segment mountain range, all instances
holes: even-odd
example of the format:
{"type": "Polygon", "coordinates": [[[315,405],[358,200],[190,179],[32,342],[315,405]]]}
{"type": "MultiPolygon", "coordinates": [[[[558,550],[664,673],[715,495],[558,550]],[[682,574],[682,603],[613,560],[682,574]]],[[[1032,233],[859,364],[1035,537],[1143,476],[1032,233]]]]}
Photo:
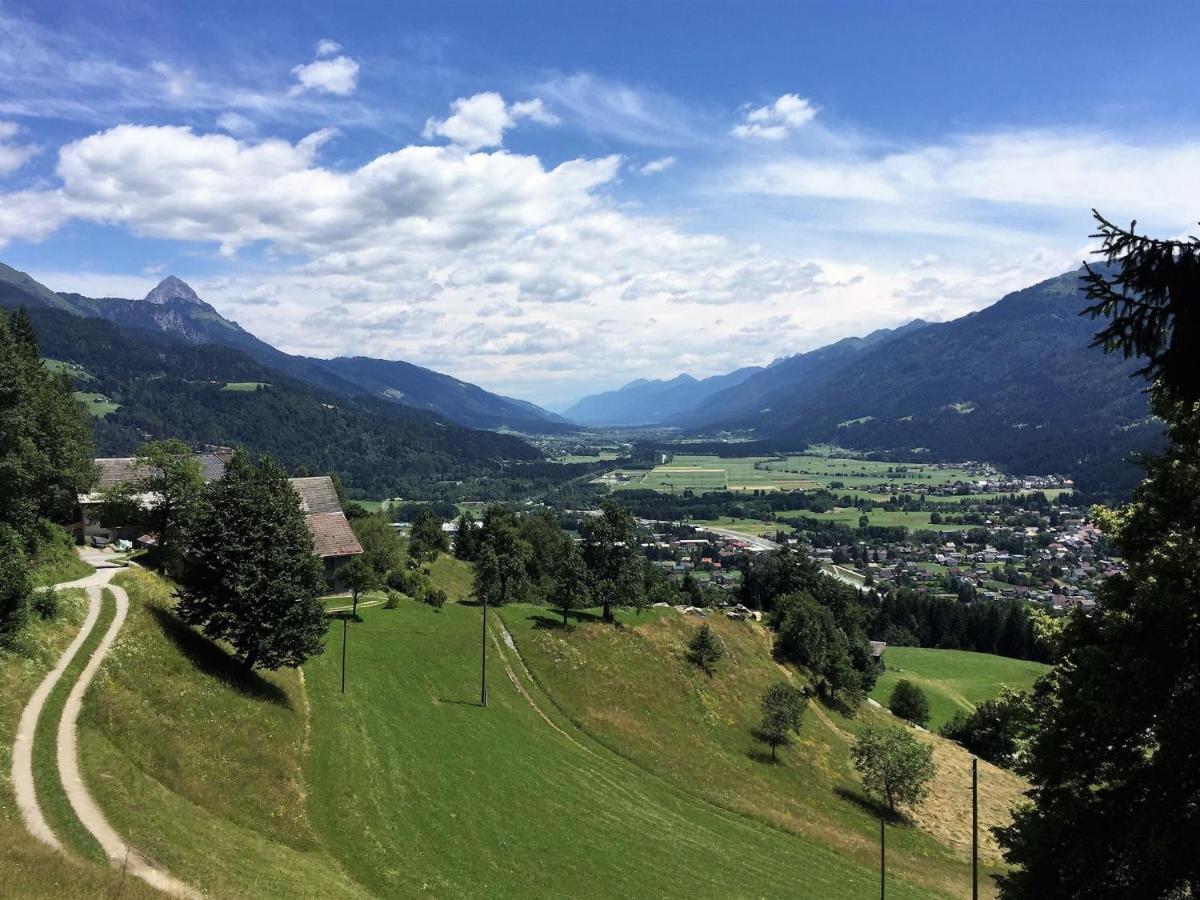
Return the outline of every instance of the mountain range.
{"type": "MultiPolygon", "coordinates": [[[[175,437],[194,445],[241,445],[254,454],[270,454],[288,469],[338,473],[356,497],[425,496],[468,480],[493,494],[507,490],[499,479],[545,478],[541,452],[516,436],[468,427],[442,412],[408,406],[321,366],[322,361],[284,355],[221,317],[177,279],[167,279],[141,301],[94,299],[71,294],[56,294],[22,273],[0,268],[0,307],[25,307],[47,363],[66,372],[93,413],[97,453],[107,456],[131,455],[146,440],[175,437]],[[260,359],[278,361],[279,368],[262,363],[260,359]]],[[[495,397],[482,390],[413,366],[425,383],[471,397],[495,397]]],[[[500,397],[491,409],[503,408],[500,397]]]]}
{"type": "Polygon", "coordinates": [[[142,299],[92,298],[73,293],[55,293],[24,274],[0,263],[0,306],[7,295],[31,308],[55,309],[81,316],[102,318],[122,327],[164,333],[192,345],[213,344],[240,350],[265,366],[308,384],[346,396],[368,396],[438,413],[462,425],[484,429],[507,428],[529,432],[564,430],[565,420],[533,404],[492,393],[477,386],[411,363],[362,357],[323,359],[287,354],[246,331],[201,299],[189,285],[175,276],[166,277],[142,299]]]}
{"type": "Polygon", "coordinates": [[[1016,473],[1071,473],[1099,491],[1123,491],[1137,476],[1137,467],[1128,461],[1132,453],[1155,449],[1161,442],[1161,425],[1149,412],[1144,380],[1134,376],[1136,364],[1089,346],[1098,324],[1081,314],[1087,304],[1077,272],[1070,272],[1008,295],[988,307],[949,322],[932,324],[917,320],[894,330],[879,330],[780,360],[758,370],[745,369],[701,381],[688,377],[662,382],[636,382],[617,391],[583,398],[566,415],[603,416],[606,424],[654,424],[723,441],[732,435],[757,440],[761,450],[791,450],[819,443],[904,458],[985,459],[1016,473]],[[655,391],[677,403],[659,403],[650,419],[644,397],[655,391]],[[721,382],[724,377],[732,382],[715,391],[697,391],[697,386],[721,382]]]}
{"type": "Polygon", "coordinates": [[[107,452],[130,452],[144,437],[173,434],[195,442],[237,442],[292,462],[319,459],[375,495],[430,478],[474,477],[514,461],[538,460],[541,454],[518,439],[477,428],[548,434],[585,426],[650,425],[711,442],[712,452],[743,452],[748,445],[721,442],[755,440],[755,452],[784,452],[822,443],[898,459],[988,460],[1014,473],[1069,473],[1090,490],[1120,494],[1138,477],[1130,454],[1161,446],[1161,424],[1150,415],[1143,380],[1132,376],[1137,365],[1089,346],[1096,323],[1080,315],[1086,303],[1075,271],[1010,294],[987,308],[945,323],[911,322],[777,360],[765,367],[746,367],[700,380],[688,375],[660,381],[643,380],[579,400],[561,416],[410,363],[357,357],[320,359],[283,353],[225,318],[181,280],[169,276],[140,301],[53,292],[26,275],[0,264],[0,306],[30,308],[47,356],[81,366],[121,408],[96,422],[98,443],[107,452]],[[228,382],[271,385],[236,396],[219,388],[228,382]],[[349,421],[330,431],[324,420],[331,409],[349,421]],[[408,468],[404,475],[391,472],[402,459],[408,468]]]}

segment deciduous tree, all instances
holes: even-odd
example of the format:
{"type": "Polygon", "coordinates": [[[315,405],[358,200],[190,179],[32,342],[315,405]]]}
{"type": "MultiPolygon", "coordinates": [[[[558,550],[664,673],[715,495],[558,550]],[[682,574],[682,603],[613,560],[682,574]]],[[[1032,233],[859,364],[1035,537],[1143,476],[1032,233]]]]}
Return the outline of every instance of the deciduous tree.
{"type": "Polygon", "coordinates": [[[643,585],[640,568],[637,529],[631,512],[610,498],[602,503],[600,515],[588,518],[583,527],[583,556],[591,574],[594,596],[602,604],[602,617],[607,621],[613,621],[612,607],[636,606],[643,585]]]}
{"type": "Polygon", "coordinates": [[[314,552],[312,539],[297,495],[280,466],[265,458],[257,467],[239,450],[227,465],[224,478],[206,486],[188,536],[179,591],[178,615],[187,623],[201,628],[211,639],[227,641],[246,668],[275,669],[299,665],[322,650],[327,621],[319,598],[324,585],[321,562],[314,552]]]}
{"type": "Polygon", "coordinates": [[[932,747],[918,740],[907,728],[867,725],[860,730],[851,750],[851,757],[863,780],[864,787],[884,800],[893,813],[898,805],[913,806],[919,804],[926,794],[928,785],[936,773],[932,747]]]}
{"type": "Polygon", "coordinates": [[[769,687],[761,701],[762,717],[759,724],[753,731],[754,737],[771,747],[771,760],[777,759],[777,747],[790,745],[792,733],[799,729],[807,703],[807,697],[802,691],[785,682],[779,682],[769,687]]]}

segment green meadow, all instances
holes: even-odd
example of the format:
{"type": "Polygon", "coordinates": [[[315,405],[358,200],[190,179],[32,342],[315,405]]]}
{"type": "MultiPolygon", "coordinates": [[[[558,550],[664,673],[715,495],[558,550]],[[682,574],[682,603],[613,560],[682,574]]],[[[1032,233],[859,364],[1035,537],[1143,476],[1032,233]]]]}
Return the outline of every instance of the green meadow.
{"type": "Polygon", "coordinates": [[[870,696],[886,706],[896,683],[902,679],[909,680],[925,691],[930,704],[931,718],[930,727],[936,730],[959,711],[970,712],[980,703],[998,696],[1002,686],[1023,690],[1030,689],[1036,679],[1049,670],[1046,664],[967,651],[906,647],[888,647],[885,652],[885,669],[870,696]]]}

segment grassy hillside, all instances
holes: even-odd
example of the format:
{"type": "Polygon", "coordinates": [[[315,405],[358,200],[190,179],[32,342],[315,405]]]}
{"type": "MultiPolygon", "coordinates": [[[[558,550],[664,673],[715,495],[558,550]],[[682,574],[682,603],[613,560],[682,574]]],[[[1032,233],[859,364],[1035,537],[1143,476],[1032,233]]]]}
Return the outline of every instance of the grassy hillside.
{"type": "Polygon", "coordinates": [[[1031,688],[1036,678],[1048,671],[1049,666],[1039,663],[967,651],[903,647],[888,647],[885,654],[886,669],[870,696],[886,706],[896,683],[903,678],[912,681],[924,690],[930,702],[931,719],[930,728],[937,729],[960,710],[970,712],[979,704],[998,695],[1002,685],[1024,690],[1031,688]]]}
{"type": "Polygon", "coordinates": [[[245,676],[223,651],[182,625],[169,613],[172,605],[168,584],[145,572],[133,570],[117,578],[131,596],[129,619],[87,700],[81,720],[80,748],[85,778],[115,828],[178,877],[218,897],[362,897],[365,893],[349,879],[318,839],[308,818],[304,769],[308,731],[307,707],[299,674],[294,671],[245,676]]]}
{"type": "MultiPolygon", "coordinates": [[[[863,794],[847,753],[856,727],[875,716],[865,709],[854,721],[810,703],[797,747],[781,751],[781,764],[772,766],[749,732],[758,719],[758,699],[772,682],[791,677],[770,659],[768,632],[755,623],[738,623],[716,616],[707,619],[728,650],[714,677],[706,676],[684,659],[684,644],[700,623],[672,612],[632,621],[622,630],[590,622],[567,632],[553,626],[542,611],[510,606],[502,614],[534,676],[564,714],[591,736],[666,782],[721,806],[840,852],[859,866],[870,867],[877,858],[878,815],[863,794]]],[[[889,871],[918,883],[928,892],[962,895],[969,884],[969,865],[962,848],[969,821],[969,799],[958,784],[945,783],[918,817],[922,827],[895,827],[889,837],[889,871]]],[[[1003,798],[984,825],[997,824],[1019,789],[1012,777],[991,768],[984,776],[984,790],[1003,798]]],[[[939,744],[939,757],[965,764],[966,755],[948,742],[930,738],[939,744]]]]}
{"type": "Polygon", "coordinates": [[[86,601],[82,591],[67,591],[59,594],[59,616],[51,621],[34,620],[24,632],[18,649],[0,650],[0,896],[36,900],[60,900],[64,897],[120,897],[124,900],[140,900],[162,896],[134,879],[126,878],[106,865],[69,858],[40,844],[26,832],[16,809],[10,780],[12,743],[17,722],[26,701],[78,631],[86,610],[86,601]]]}
{"type": "MultiPolygon", "coordinates": [[[[860,898],[878,890],[873,860],[849,859],[814,841],[718,807],[602,747],[560,715],[500,640],[492,641],[488,709],[478,707],[479,609],[451,603],[440,613],[412,602],[393,610],[369,608],[349,630],[347,694],[339,693],[340,636],[331,638],[329,652],[305,665],[314,716],[310,808],[316,829],[351,875],[382,896],[421,894],[448,897],[584,897],[637,896],[860,898]]],[[[718,760],[699,755],[688,763],[695,782],[728,780],[718,760]]],[[[889,886],[890,897],[930,896],[897,878],[889,886]]],[[[529,608],[504,612],[505,620],[520,621],[529,608]]],[[[626,660],[618,654],[609,661],[615,676],[626,660]]]]}

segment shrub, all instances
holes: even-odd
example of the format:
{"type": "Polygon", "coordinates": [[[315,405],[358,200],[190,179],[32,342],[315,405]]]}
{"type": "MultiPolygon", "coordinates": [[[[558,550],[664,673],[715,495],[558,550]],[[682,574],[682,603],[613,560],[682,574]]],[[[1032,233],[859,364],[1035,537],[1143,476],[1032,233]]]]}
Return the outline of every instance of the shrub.
{"type": "Polygon", "coordinates": [[[924,727],[929,723],[929,704],[925,693],[916,685],[910,681],[901,679],[894,687],[889,703],[889,707],[893,714],[898,717],[924,727]]]}
{"type": "Polygon", "coordinates": [[[384,609],[397,609],[403,596],[399,591],[390,588],[385,591],[386,598],[383,605],[384,609]]]}
{"type": "Polygon", "coordinates": [[[43,620],[52,620],[58,615],[58,599],[57,592],[47,586],[32,593],[31,608],[43,620]]]}
{"type": "Polygon", "coordinates": [[[430,605],[436,610],[440,611],[447,601],[447,595],[445,591],[441,589],[427,589],[424,594],[424,602],[430,605]]]}
{"type": "Polygon", "coordinates": [[[693,663],[701,667],[707,673],[711,675],[715,669],[717,663],[725,653],[724,648],[707,623],[704,623],[689,641],[687,657],[693,663]]]}
{"type": "Polygon", "coordinates": [[[1033,733],[1035,725],[1035,712],[1030,695],[1005,687],[997,699],[984,702],[971,714],[960,712],[941,728],[942,735],[961,744],[972,753],[999,766],[1012,767],[1017,763],[1033,733]]]}
{"type": "Polygon", "coordinates": [[[29,604],[28,566],[21,537],[14,529],[0,524],[0,644],[10,645],[15,642],[18,634],[28,618],[29,604]]]}

